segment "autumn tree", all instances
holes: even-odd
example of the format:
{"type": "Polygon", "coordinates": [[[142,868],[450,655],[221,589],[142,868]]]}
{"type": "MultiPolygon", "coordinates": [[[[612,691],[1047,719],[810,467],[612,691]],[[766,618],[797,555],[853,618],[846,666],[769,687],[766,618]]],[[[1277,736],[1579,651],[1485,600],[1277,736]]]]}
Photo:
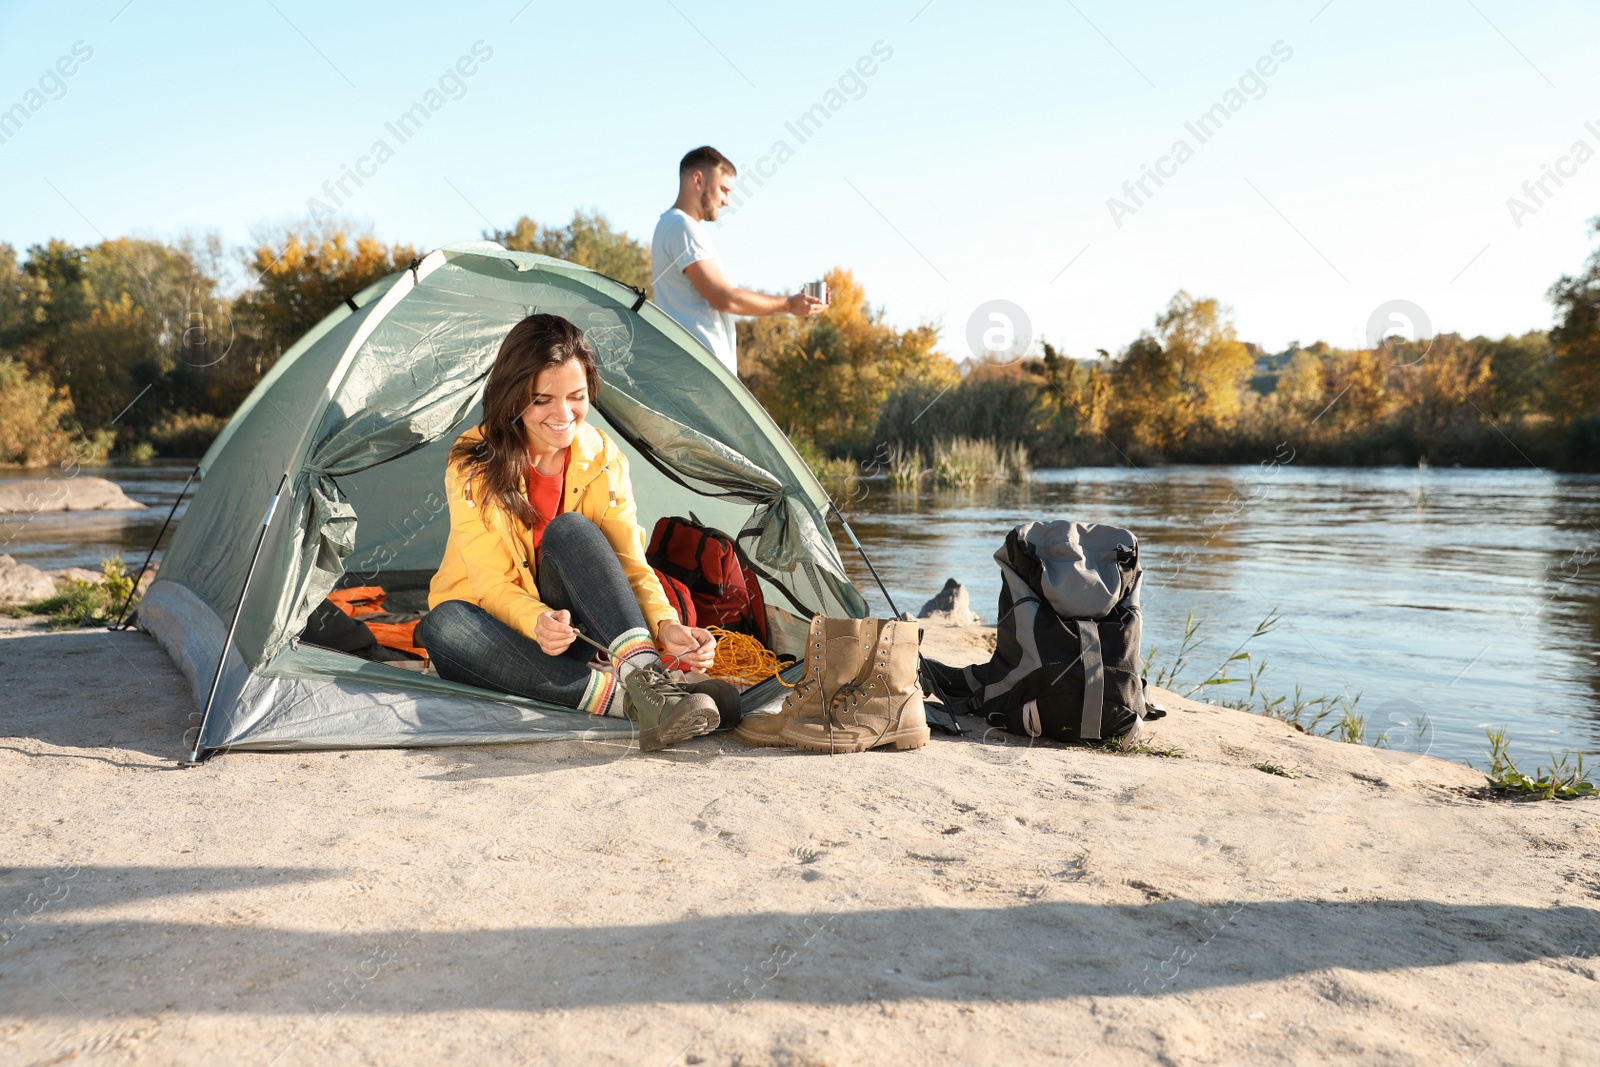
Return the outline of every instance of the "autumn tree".
{"type": "Polygon", "coordinates": [[[218,278],[198,265],[187,247],[122,237],[81,248],[56,240],[32,248],[20,272],[13,271],[14,251],[0,252],[0,347],[15,355],[32,373],[68,390],[79,422],[93,430],[117,420],[119,429],[148,426],[175,406],[173,370],[183,361],[191,335],[186,329],[191,311],[217,303],[218,278]]]}
{"type": "Polygon", "coordinates": [[[954,362],[937,351],[937,328],[925,325],[899,331],[884,320],[884,311],[868,305],[863,287],[844,268],[836,268],[826,275],[831,304],[825,313],[806,320],[777,316],[739,323],[739,353],[741,373],[766,408],[791,436],[808,437],[821,446],[858,446],[868,444],[884,404],[896,390],[911,384],[952,385],[959,379],[954,362]]]}
{"type": "Polygon", "coordinates": [[[255,348],[246,358],[254,360],[253,378],[263,374],[277,358],[343,301],[386,276],[407,266],[421,254],[408,244],[387,245],[369,233],[355,236],[336,228],[320,235],[291,230],[276,238],[261,242],[245,260],[255,283],[233,306],[236,326],[255,348]]]}
{"type": "Polygon", "coordinates": [[[1043,356],[1038,369],[1047,387],[1044,401],[1047,407],[1055,411],[1063,429],[1072,436],[1099,436],[1105,432],[1112,396],[1111,378],[1097,363],[1090,365],[1068,358],[1048,342],[1043,342],[1043,356]]]}
{"type": "Polygon", "coordinates": [[[36,466],[72,461],[91,462],[102,459],[110,445],[110,435],[103,432],[86,439],[77,432],[72,403],[64,390],[54,387],[46,377],[31,375],[19,361],[0,359],[0,464],[36,466]]]}
{"type": "Polygon", "coordinates": [[[1173,448],[1198,429],[1225,429],[1236,420],[1242,405],[1241,394],[1253,364],[1248,348],[1237,339],[1229,310],[1211,298],[1196,299],[1180,290],[1157,318],[1154,332],[1147,332],[1126,348],[1112,373],[1115,398],[1112,420],[1121,435],[1158,450],[1173,448]]]}
{"type": "Polygon", "coordinates": [[[494,230],[485,233],[485,237],[511,250],[542,254],[584,266],[653,295],[649,247],[634,239],[625,231],[613,230],[607,219],[599,213],[586,214],[579,209],[565,227],[542,226],[524,214],[509,230],[494,230]]]}
{"type": "Polygon", "coordinates": [[[1395,403],[1413,427],[1425,431],[1437,430],[1454,423],[1475,423],[1488,416],[1490,387],[1493,365],[1491,348],[1480,339],[1467,340],[1454,333],[1443,333],[1431,338],[1387,344],[1375,353],[1384,364],[1395,403]]]}
{"type": "Polygon", "coordinates": [[[1546,412],[1559,407],[1552,393],[1555,357],[1549,330],[1531,330],[1519,336],[1507,336],[1497,341],[1480,338],[1474,340],[1489,352],[1491,368],[1488,390],[1488,413],[1495,417],[1546,412]]]}
{"type": "Polygon", "coordinates": [[[1312,352],[1302,349],[1296,349],[1277,380],[1274,395],[1279,406],[1293,414],[1313,414],[1323,405],[1326,392],[1326,378],[1322,360],[1312,352]]]}
{"type": "Polygon", "coordinates": [[[32,340],[46,313],[49,296],[45,282],[24,267],[18,258],[14,246],[0,242],[0,349],[20,356],[20,349],[32,340]]]}
{"type": "Polygon", "coordinates": [[[1348,432],[1372,428],[1388,414],[1394,405],[1389,386],[1389,361],[1376,352],[1369,350],[1331,350],[1325,364],[1328,424],[1348,432]]]}

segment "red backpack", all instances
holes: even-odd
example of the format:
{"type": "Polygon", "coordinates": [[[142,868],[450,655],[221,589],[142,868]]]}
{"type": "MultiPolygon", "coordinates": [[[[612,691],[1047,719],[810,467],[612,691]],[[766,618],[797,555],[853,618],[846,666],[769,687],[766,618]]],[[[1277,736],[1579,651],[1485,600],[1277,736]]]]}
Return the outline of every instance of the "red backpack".
{"type": "Polygon", "coordinates": [[[765,645],[768,640],[765,605],[756,575],[732,539],[721,532],[681,517],[662,517],[655,526],[646,553],[647,560],[659,573],[686,586],[698,626],[715,626],[756,636],[765,645]]]}
{"type": "Polygon", "coordinates": [[[655,568],[654,571],[662,587],[667,599],[676,612],[681,622],[687,626],[698,626],[697,613],[688,586],[683,582],[655,568]]]}

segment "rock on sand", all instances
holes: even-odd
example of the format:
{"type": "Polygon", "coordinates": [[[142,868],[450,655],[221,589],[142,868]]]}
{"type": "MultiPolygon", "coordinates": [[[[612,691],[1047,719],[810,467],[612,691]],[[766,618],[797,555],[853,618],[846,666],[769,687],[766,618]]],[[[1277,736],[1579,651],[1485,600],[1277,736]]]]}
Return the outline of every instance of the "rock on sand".
{"type": "Polygon", "coordinates": [[[28,564],[19,562],[7,554],[0,554],[0,603],[23,603],[44,599],[55,595],[58,587],[50,575],[28,564]]]}
{"type": "Polygon", "coordinates": [[[969,593],[963,584],[953,577],[948,579],[941,591],[926,603],[918,614],[919,619],[933,619],[958,625],[967,625],[979,622],[979,616],[971,609],[969,593]]]}

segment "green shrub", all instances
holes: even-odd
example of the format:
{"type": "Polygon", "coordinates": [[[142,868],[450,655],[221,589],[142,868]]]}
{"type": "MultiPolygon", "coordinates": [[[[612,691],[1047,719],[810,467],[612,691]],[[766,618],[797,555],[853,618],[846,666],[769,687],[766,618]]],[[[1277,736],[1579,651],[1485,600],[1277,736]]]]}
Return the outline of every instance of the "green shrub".
{"type": "Polygon", "coordinates": [[[73,406],[65,391],[57,388],[43,375],[31,376],[20,362],[0,358],[0,464],[17,464],[25,466],[44,466],[59,463],[98,463],[109,451],[114,434],[102,431],[86,438],[73,431],[73,406]]]}
{"type": "Polygon", "coordinates": [[[127,573],[119,555],[102,561],[102,577],[96,582],[74,580],[51,597],[30,603],[8,607],[5,612],[13,617],[40,615],[48,616],[47,628],[51,630],[69,630],[88,624],[101,625],[114,621],[133,588],[133,577],[127,573]]]}
{"type": "Polygon", "coordinates": [[[1563,458],[1567,466],[1583,470],[1600,469],[1600,415],[1591,414],[1577,417],[1565,427],[1563,439],[1563,458]]]}
{"type": "Polygon", "coordinates": [[[1019,445],[1031,449],[1039,439],[1043,414],[1039,383],[1028,379],[995,377],[976,379],[970,377],[953,387],[946,389],[915,382],[893,393],[880,411],[874,439],[931,454],[937,441],[960,438],[989,440],[1001,446],[1019,445]]]}
{"type": "Polygon", "coordinates": [[[859,472],[854,461],[847,457],[833,457],[816,445],[810,437],[797,435],[790,438],[792,443],[816,478],[820,481],[837,483],[847,481],[857,476],[859,472]]]}

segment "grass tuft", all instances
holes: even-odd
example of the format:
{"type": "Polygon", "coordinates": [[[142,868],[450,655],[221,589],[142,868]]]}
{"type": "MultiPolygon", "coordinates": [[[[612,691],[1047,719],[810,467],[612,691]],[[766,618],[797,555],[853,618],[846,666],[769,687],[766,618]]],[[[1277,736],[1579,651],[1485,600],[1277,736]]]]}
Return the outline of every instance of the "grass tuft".
{"type": "Polygon", "coordinates": [[[1489,743],[1490,768],[1487,773],[1490,791],[1496,795],[1510,798],[1532,800],[1576,799],[1600,794],[1595,784],[1587,779],[1582,754],[1577,755],[1574,763],[1568,752],[1558,757],[1551,753],[1551,767],[1538,766],[1532,776],[1519,770],[1509,752],[1509,742],[1505,728],[1486,730],[1489,743]]]}
{"type": "Polygon", "coordinates": [[[969,489],[984,483],[1026,483],[1032,478],[1032,469],[1026,448],[1019,444],[999,445],[990,440],[955,437],[934,440],[928,453],[899,444],[890,444],[887,449],[888,478],[897,489],[915,489],[926,485],[946,489],[969,489]]]}
{"type": "Polygon", "coordinates": [[[898,444],[888,446],[888,472],[891,483],[896,489],[917,489],[928,472],[921,452],[916,449],[908,449],[898,444]]]}
{"type": "MultiPolygon", "coordinates": [[[[1246,695],[1216,701],[1224,706],[1281,720],[1299,731],[1355,744],[1366,744],[1366,718],[1358,710],[1361,693],[1307,698],[1297,684],[1291,698],[1288,694],[1270,695],[1263,680],[1268,666],[1265,656],[1257,658],[1248,646],[1251,642],[1272,632],[1282,622],[1282,614],[1275,608],[1207,676],[1181,693],[1190,698],[1207,687],[1247,685],[1246,695]]],[[[1208,639],[1201,634],[1202,624],[1189,613],[1177,653],[1167,662],[1156,664],[1159,646],[1152,646],[1143,663],[1143,674],[1153,685],[1176,690],[1182,676],[1208,639]]],[[[1387,741],[1381,734],[1373,743],[1380,747],[1387,741]]]]}
{"type": "Polygon", "coordinates": [[[1120,755],[1145,755],[1176,759],[1186,758],[1186,754],[1180,748],[1169,746],[1158,747],[1155,738],[1137,740],[1129,742],[1125,736],[1085,742],[1086,747],[1096,751],[1120,755]]]}

